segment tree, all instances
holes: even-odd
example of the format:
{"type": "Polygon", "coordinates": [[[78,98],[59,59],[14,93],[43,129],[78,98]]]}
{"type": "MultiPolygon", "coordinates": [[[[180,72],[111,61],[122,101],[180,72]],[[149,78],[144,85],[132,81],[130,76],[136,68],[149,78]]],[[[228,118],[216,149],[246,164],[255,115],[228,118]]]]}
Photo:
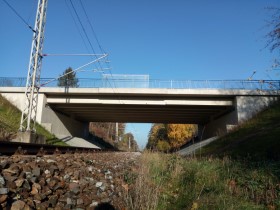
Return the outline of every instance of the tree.
{"type": "Polygon", "coordinates": [[[154,123],[156,124],[153,124],[150,130],[148,137],[148,142],[146,146],[147,149],[157,149],[157,145],[159,140],[167,140],[167,138],[165,126],[164,124],[154,123]]]}
{"type": "Polygon", "coordinates": [[[139,148],[137,143],[135,139],[134,140],[134,135],[131,133],[127,133],[123,135],[121,141],[119,141],[117,147],[118,145],[118,149],[125,151],[139,151],[139,148]]]}
{"type": "MultiPolygon", "coordinates": [[[[108,142],[113,143],[116,139],[116,123],[108,122],[103,122],[105,123],[99,122],[90,122],[89,129],[90,133],[91,133],[95,136],[97,136],[104,139],[106,141],[110,141],[108,142]]],[[[118,123],[118,136],[122,136],[124,133],[126,125],[125,123],[118,123]]]]}
{"type": "Polygon", "coordinates": [[[162,152],[169,151],[170,149],[171,148],[169,143],[165,140],[159,140],[157,144],[157,149],[162,152]]]}
{"type": "MultiPolygon", "coordinates": [[[[270,27],[270,32],[266,34],[267,41],[268,39],[266,47],[268,47],[272,53],[274,51],[278,51],[278,52],[280,56],[280,8],[267,8],[271,11],[273,11],[273,13],[270,20],[266,22],[268,23],[267,26],[270,27]]],[[[280,61],[279,57],[275,59],[274,58],[274,62],[272,65],[272,70],[278,69],[280,66],[280,61]]]]}
{"type": "Polygon", "coordinates": [[[171,149],[176,149],[183,145],[192,139],[197,131],[197,126],[192,124],[153,124],[149,133],[148,140],[146,147],[148,149],[163,151],[168,151],[171,149]]]}
{"type": "Polygon", "coordinates": [[[279,50],[280,52],[280,8],[270,8],[270,10],[274,11],[274,12],[270,21],[268,21],[268,26],[272,28],[272,29],[267,35],[268,40],[267,45],[267,47],[270,47],[271,52],[275,50],[279,50]]]}
{"type": "Polygon", "coordinates": [[[57,85],[61,87],[76,87],[80,86],[78,84],[78,78],[76,78],[76,74],[70,66],[69,68],[67,68],[59,78],[58,80],[58,84],[57,85]]]}
{"type": "Polygon", "coordinates": [[[186,143],[191,140],[194,135],[196,131],[196,126],[192,124],[168,124],[167,127],[167,133],[171,148],[175,149],[178,148],[186,143]]]}

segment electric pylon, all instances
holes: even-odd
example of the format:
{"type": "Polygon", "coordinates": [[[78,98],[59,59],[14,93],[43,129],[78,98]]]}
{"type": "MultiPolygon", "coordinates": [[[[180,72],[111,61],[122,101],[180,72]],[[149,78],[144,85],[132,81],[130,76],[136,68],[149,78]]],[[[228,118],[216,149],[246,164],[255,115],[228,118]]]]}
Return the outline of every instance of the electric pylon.
{"type": "Polygon", "coordinates": [[[33,37],[31,49],[30,58],[27,77],[25,94],[26,98],[26,102],[25,107],[22,112],[20,127],[20,131],[32,131],[36,132],[35,125],[36,121],[37,107],[38,97],[40,86],[40,76],[42,64],[42,53],[44,37],[44,33],[46,21],[46,17],[47,1],[49,0],[38,0],[38,4],[35,22],[35,26],[33,30],[33,37]]]}

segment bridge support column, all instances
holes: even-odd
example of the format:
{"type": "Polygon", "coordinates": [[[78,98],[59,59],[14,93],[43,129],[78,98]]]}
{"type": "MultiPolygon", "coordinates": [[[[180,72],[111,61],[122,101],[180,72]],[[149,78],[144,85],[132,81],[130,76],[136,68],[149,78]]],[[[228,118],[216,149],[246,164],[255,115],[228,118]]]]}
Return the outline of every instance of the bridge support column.
{"type": "Polygon", "coordinates": [[[211,121],[207,124],[205,126],[202,139],[206,139],[215,136],[220,136],[224,135],[238,125],[237,112],[236,110],[222,116],[219,118],[211,121]]]}
{"type": "Polygon", "coordinates": [[[273,96],[267,97],[269,96],[263,96],[259,95],[261,96],[237,96],[236,99],[236,105],[238,117],[238,123],[240,124],[256,115],[258,113],[277,101],[279,98],[280,97],[273,96]]]}
{"type": "Polygon", "coordinates": [[[200,141],[203,137],[203,135],[205,127],[204,125],[199,124],[198,126],[197,137],[200,141]]]}
{"type": "Polygon", "coordinates": [[[275,103],[278,99],[278,97],[272,96],[273,97],[263,96],[237,96],[236,95],[235,100],[234,110],[219,117],[219,118],[212,120],[208,123],[205,126],[202,139],[206,139],[215,136],[222,136],[236,128],[239,125],[250,119],[256,115],[258,113],[273,103],[275,103]]]}
{"type": "Polygon", "coordinates": [[[57,137],[62,138],[68,137],[70,136],[75,137],[79,137],[84,138],[88,137],[89,131],[89,123],[87,122],[82,122],[75,119],[75,116],[68,116],[51,109],[46,103],[47,99],[45,95],[43,97],[39,122],[50,132],[56,135],[57,137]]]}

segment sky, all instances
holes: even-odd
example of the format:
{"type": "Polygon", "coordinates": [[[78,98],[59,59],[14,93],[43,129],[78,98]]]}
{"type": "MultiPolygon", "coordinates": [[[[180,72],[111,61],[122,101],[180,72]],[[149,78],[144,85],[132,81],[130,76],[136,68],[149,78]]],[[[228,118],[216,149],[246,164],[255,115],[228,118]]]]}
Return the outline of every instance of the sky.
{"type": "MultiPolygon", "coordinates": [[[[82,0],[89,19],[87,19],[78,0],[72,0],[74,6],[85,29],[81,27],[69,0],[49,0],[48,3],[43,53],[53,54],[92,53],[91,47],[87,41],[87,36],[96,53],[101,53],[100,46],[109,55],[111,70],[103,73],[138,75],[149,75],[149,79],[170,80],[210,80],[247,79],[255,71],[254,79],[280,79],[271,69],[274,60],[279,54],[270,52],[268,48],[265,48],[267,40],[265,36],[270,29],[267,25],[272,13],[266,7],[280,7],[280,0],[140,0],[104,0],[100,1],[90,0],[82,0]],[[97,43],[94,34],[99,38],[97,43]],[[92,25],[94,33],[91,29],[92,25]]],[[[27,73],[32,37],[32,32],[22,21],[4,2],[0,0],[0,77],[26,77],[27,73]]],[[[44,58],[41,74],[41,78],[49,78],[58,77],[67,67],[77,68],[93,60],[91,56],[49,56],[44,58]]],[[[37,4],[37,0],[7,0],[27,23],[33,27],[37,4]]],[[[127,124],[127,131],[133,133],[141,148],[146,144],[150,124],[127,124]]],[[[81,72],[76,73],[79,78],[101,78],[101,72],[88,71],[97,68],[94,66],[88,66],[81,72]]]]}

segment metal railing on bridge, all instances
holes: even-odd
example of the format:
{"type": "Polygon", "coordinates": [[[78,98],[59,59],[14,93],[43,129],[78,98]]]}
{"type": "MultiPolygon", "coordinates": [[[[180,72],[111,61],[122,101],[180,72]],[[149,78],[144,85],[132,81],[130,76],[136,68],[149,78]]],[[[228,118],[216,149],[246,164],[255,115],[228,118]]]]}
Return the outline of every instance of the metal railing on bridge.
{"type": "MultiPolygon", "coordinates": [[[[256,89],[261,90],[280,90],[280,80],[149,80],[145,80],[117,79],[98,79],[82,78],[78,78],[78,83],[77,88],[147,88],[186,89],[245,89],[252,90],[256,89]]],[[[26,78],[4,77],[0,77],[0,87],[25,87],[26,83],[26,78]]],[[[59,87],[57,80],[53,80],[52,78],[41,78],[40,83],[42,87],[59,87]]]]}

